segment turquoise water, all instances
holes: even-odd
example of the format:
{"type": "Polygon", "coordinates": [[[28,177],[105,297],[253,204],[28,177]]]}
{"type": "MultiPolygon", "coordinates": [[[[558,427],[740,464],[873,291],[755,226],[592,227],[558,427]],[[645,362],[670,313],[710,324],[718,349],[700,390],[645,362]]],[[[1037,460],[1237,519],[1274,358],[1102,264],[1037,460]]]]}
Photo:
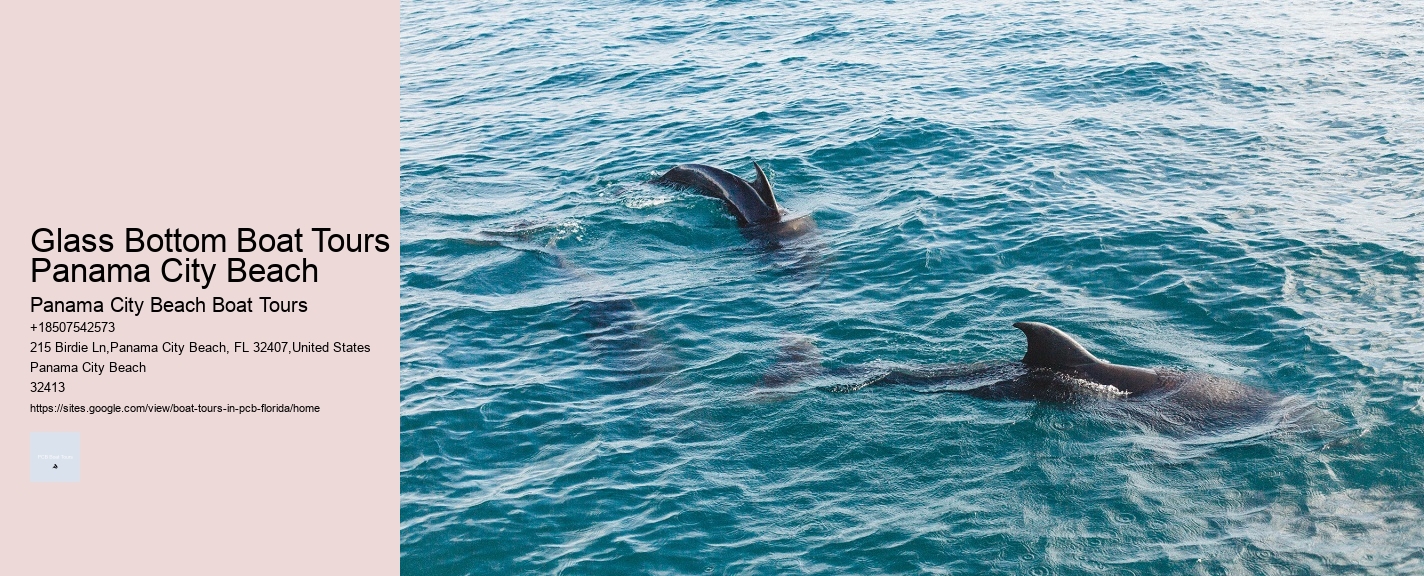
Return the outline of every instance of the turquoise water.
{"type": "Polygon", "coordinates": [[[1424,572],[1424,6],[1386,2],[1013,2],[1000,4],[675,2],[405,2],[401,6],[401,556],[405,574],[588,573],[793,573],[1264,574],[1424,572]],[[1274,392],[1293,408],[1256,421],[1181,434],[1089,406],[1002,402],[891,385],[841,393],[858,370],[1019,359],[1025,348],[1014,320],[1054,323],[1111,362],[1207,372],[1274,392]],[[783,207],[816,220],[817,232],[772,246],[743,236],[718,201],[648,182],[677,163],[708,163],[750,178],[753,159],[767,169],[783,207]],[[799,349],[826,370],[787,379],[777,358],[799,349]]]}

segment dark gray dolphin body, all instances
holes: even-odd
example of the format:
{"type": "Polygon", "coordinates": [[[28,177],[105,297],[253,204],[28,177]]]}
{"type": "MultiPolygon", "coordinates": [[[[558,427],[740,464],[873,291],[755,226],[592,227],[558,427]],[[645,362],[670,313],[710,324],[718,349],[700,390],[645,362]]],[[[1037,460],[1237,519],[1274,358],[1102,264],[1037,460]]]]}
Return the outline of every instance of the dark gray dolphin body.
{"type": "Polygon", "coordinates": [[[757,177],[750,183],[739,177],[721,169],[701,164],[684,164],[673,167],[655,182],[678,185],[690,188],[702,194],[723,200],[737,217],[740,224],[744,226],[757,225],[780,220],[784,213],[777,204],[769,182],[759,165],[753,162],[757,177]]]}
{"type": "Polygon", "coordinates": [[[1027,336],[1027,352],[1020,362],[945,365],[923,368],[894,369],[854,385],[837,387],[837,391],[850,391],[873,385],[899,384],[917,386],[921,391],[959,393],[990,400],[1011,400],[1106,406],[1154,426],[1175,431],[1200,432],[1259,422],[1283,399],[1277,394],[1222,377],[1201,373],[1117,365],[1098,359],[1066,333],[1044,323],[1020,322],[1013,324],[1027,336]]]}
{"type": "MultiPolygon", "coordinates": [[[[1048,370],[1066,376],[1068,381],[1077,380],[1111,387],[1113,391],[1103,391],[1128,396],[1150,393],[1173,385],[1170,379],[1164,378],[1153,370],[1112,364],[1098,359],[1068,335],[1055,327],[1035,322],[1018,322],[1013,325],[1022,331],[1027,339],[1027,351],[1021,361],[1030,372],[1048,370]]],[[[1038,390],[1026,390],[1029,394],[1042,393],[1038,390]]],[[[1036,388],[1031,384],[1041,384],[1030,379],[1030,388],[1036,388]]]]}
{"type": "Polygon", "coordinates": [[[750,182],[719,168],[698,164],[683,164],[674,167],[653,182],[659,184],[682,186],[693,190],[701,194],[723,200],[749,237],[784,239],[802,235],[816,228],[809,216],[784,220],[786,213],[777,203],[770,182],[758,164],[753,161],[756,177],[750,182]]]}
{"type": "Polygon", "coordinates": [[[1136,400],[1169,400],[1175,404],[1189,406],[1201,410],[1250,412],[1267,407],[1281,399],[1276,394],[1229,379],[1203,373],[1163,369],[1151,369],[1113,364],[1096,358],[1070,336],[1055,327],[1035,322],[1018,322],[1013,325],[1025,333],[1029,348],[1021,361],[1030,374],[1048,372],[1052,377],[1047,387],[1042,378],[1028,378],[1028,384],[1039,389],[1036,393],[1047,392],[1049,397],[1056,396],[1051,387],[1066,383],[1069,387],[1098,384],[1113,389],[1101,391],[1118,398],[1136,400]]]}

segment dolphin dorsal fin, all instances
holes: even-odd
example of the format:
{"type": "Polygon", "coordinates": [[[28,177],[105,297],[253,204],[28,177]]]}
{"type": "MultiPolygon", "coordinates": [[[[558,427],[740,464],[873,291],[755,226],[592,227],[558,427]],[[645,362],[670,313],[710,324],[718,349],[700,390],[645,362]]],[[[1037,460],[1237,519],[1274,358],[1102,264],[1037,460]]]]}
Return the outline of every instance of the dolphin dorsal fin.
{"type": "Polygon", "coordinates": [[[768,179],[760,166],[754,160],[753,164],[756,174],[755,179],[750,183],[752,187],[766,204],[777,212],[781,212],[774,197],[771,185],[768,179]]]}
{"type": "Polygon", "coordinates": [[[1056,328],[1045,324],[1034,322],[1018,322],[1013,325],[1025,333],[1027,340],[1027,351],[1021,362],[1028,365],[1061,368],[1103,363],[1067,334],[1056,328]]]}

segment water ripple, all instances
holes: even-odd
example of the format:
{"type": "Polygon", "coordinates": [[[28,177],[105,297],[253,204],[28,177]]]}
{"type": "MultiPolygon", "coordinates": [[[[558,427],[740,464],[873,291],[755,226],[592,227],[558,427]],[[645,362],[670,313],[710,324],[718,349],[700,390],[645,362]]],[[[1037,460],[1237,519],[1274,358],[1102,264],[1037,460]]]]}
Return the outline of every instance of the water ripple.
{"type": "Polygon", "coordinates": [[[1424,313],[1424,11],[1393,2],[1013,2],[990,5],[626,0],[602,4],[403,0],[401,7],[401,551],[403,573],[933,573],[1177,574],[1185,564],[1209,573],[1418,573],[1424,497],[1424,313]],[[1139,424],[1127,410],[1001,402],[887,386],[834,394],[866,369],[1016,359],[1024,349],[1013,320],[1051,320],[1111,362],[1202,371],[1242,380],[1286,397],[1274,416],[1249,426],[1182,436],[1139,424]],[[749,177],[753,159],[768,170],[784,207],[817,220],[817,233],[773,246],[745,238],[717,201],[648,183],[675,163],[712,163],[749,177]],[[789,350],[832,375],[758,391],[789,350]]]}

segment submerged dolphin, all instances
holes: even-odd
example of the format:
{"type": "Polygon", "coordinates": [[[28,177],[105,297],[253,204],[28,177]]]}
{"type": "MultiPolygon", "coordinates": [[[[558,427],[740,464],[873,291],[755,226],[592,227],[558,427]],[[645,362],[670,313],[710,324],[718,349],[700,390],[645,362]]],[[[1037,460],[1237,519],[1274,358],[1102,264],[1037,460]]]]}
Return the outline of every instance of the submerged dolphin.
{"type": "MultiPolygon", "coordinates": [[[[1100,406],[1169,431],[1199,432],[1259,422],[1283,400],[1280,395],[1233,380],[1208,374],[1167,369],[1151,369],[1113,364],[1097,358],[1069,335],[1050,325],[1034,322],[1018,322],[1013,325],[1027,336],[1027,351],[1021,361],[947,365],[895,369],[855,384],[833,387],[833,391],[852,391],[874,385],[913,385],[928,393],[959,393],[985,399],[1051,402],[1100,406]]],[[[805,374],[819,369],[819,358],[808,368],[805,353],[783,359],[773,369],[775,373],[805,374]]],[[[863,368],[837,372],[866,374],[863,368]]],[[[763,380],[785,386],[783,380],[763,380]]]]}
{"type": "Polygon", "coordinates": [[[786,213],[777,203],[770,182],[759,165],[753,161],[756,177],[751,183],[722,169],[700,164],[683,164],[674,167],[653,182],[659,184],[682,186],[692,189],[701,194],[723,200],[748,235],[756,237],[789,238],[802,235],[814,229],[814,222],[807,216],[784,220],[786,213]]]}

